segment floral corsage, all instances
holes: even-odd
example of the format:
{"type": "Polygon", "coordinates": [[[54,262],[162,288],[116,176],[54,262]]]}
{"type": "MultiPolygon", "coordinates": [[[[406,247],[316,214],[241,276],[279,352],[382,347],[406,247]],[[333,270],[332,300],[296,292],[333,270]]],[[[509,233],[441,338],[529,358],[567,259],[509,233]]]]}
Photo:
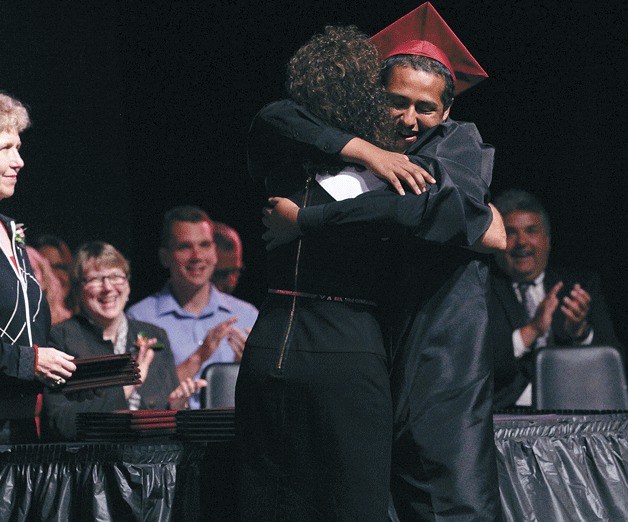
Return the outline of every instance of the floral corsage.
{"type": "Polygon", "coordinates": [[[151,348],[155,351],[163,350],[164,346],[163,343],[159,342],[156,338],[149,338],[148,334],[142,331],[140,331],[137,335],[136,341],[135,341],[134,345],[139,349],[144,346],[151,348]]]}
{"type": "Polygon", "coordinates": [[[25,235],[26,227],[21,223],[17,224],[16,225],[15,233],[14,235],[14,239],[16,244],[22,247],[24,247],[26,243],[25,235]]]}

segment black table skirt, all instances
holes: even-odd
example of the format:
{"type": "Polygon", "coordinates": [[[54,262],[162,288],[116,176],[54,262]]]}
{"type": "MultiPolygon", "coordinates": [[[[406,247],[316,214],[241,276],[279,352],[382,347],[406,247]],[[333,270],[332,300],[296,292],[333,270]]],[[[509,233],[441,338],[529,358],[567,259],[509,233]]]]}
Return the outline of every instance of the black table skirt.
{"type": "Polygon", "coordinates": [[[49,444],[0,447],[0,520],[39,520],[64,521],[113,520],[117,521],[136,520],[158,521],[173,520],[235,520],[236,496],[235,451],[233,442],[199,443],[165,441],[117,444],[111,443],[49,444]]]}
{"type": "MultiPolygon", "coordinates": [[[[115,443],[48,444],[0,447],[0,520],[117,520],[206,520],[227,521],[236,519],[236,464],[234,442],[198,443],[174,441],[115,443]]],[[[628,414],[603,415],[497,415],[494,420],[501,496],[506,520],[518,521],[528,520],[565,521],[628,520],[628,414]]]]}
{"type": "Polygon", "coordinates": [[[501,499],[506,521],[628,521],[628,413],[600,415],[565,415],[495,416],[494,421],[501,499]]]}

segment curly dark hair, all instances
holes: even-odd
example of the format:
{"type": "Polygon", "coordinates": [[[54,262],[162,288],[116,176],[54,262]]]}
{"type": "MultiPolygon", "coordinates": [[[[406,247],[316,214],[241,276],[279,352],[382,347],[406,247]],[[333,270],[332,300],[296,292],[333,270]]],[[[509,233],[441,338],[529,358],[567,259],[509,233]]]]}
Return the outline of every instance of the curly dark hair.
{"type": "Polygon", "coordinates": [[[380,81],[380,63],[377,49],[366,36],[354,26],[326,26],[322,34],[316,34],[293,55],[288,64],[288,75],[286,86],[289,96],[295,101],[331,125],[343,129],[384,148],[392,148],[394,144],[393,124],[388,109],[388,103],[385,92],[380,81]]]}

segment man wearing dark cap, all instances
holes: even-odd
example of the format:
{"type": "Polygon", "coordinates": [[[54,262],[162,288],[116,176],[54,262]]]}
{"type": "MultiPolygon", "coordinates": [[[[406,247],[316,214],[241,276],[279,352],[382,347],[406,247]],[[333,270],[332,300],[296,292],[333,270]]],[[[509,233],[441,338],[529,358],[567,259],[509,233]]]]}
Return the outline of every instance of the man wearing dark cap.
{"type": "MultiPolygon", "coordinates": [[[[390,292],[388,323],[392,332],[392,391],[395,404],[393,461],[391,488],[396,515],[402,520],[498,520],[500,513],[491,410],[492,402],[491,358],[485,343],[488,323],[487,304],[488,269],[484,257],[461,247],[475,244],[488,229],[494,215],[486,202],[492,173],[493,148],[483,143],[474,125],[447,119],[454,96],[487,76],[431,6],[426,3],[372,38],[385,58],[381,75],[390,97],[400,150],[437,180],[424,194],[400,197],[388,190],[372,191],[347,200],[299,210],[283,199],[274,199],[265,222],[273,227],[266,237],[271,247],[282,243],[301,233],[308,234],[324,228],[328,232],[361,224],[422,222],[419,238],[407,237],[400,245],[390,292]],[[290,226],[290,220],[298,219],[298,227],[290,226]]],[[[292,138],[361,165],[385,179],[406,179],[404,162],[390,162],[395,153],[380,150],[362,140],[327,127],[287,101],[263,109],[253,130],[262,133],[266,124],[292,138]]]]}

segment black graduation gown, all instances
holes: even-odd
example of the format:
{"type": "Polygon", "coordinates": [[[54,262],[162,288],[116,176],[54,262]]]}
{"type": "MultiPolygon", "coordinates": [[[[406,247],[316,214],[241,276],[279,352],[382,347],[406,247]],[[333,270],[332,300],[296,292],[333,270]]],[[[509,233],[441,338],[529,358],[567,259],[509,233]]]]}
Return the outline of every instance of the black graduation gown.
{"type": "MultiPolygon", "coordinates": [[[[393,450],[392,494],[399,517],[403,520],[432,519],[436,516],[464,520],[493,520],[500,516],[491,413],[492,393],[491,356],[486,346],[488,269],[482,256],[446,245],[469,245],[476,241],[491,223],[490,211],[486,204],[492,169],[493,149],[483,144],[474,125],[449,121],[428,132],[408,153],[410,159],[428,169],[438,181],[422,196],[407,195],[402,197],[388,191],[364,194],[352,200],[332,203],[300,212],[299,223],[306,234],[322,230],[334,233],[354,229],[362,225],[384,224],[399,231],[395,275],[388,292],[394,363],[391,377],[395,423],[395,442],[393,450]],[[439,244],[421,242],[422,238],[439,244]]],[[[279,129],[288,137],[307,142],[325,152],[338,152],[351,137],[329,128],[290,102],[281,102],[265,107],[265,124],[279,129]]]]}

